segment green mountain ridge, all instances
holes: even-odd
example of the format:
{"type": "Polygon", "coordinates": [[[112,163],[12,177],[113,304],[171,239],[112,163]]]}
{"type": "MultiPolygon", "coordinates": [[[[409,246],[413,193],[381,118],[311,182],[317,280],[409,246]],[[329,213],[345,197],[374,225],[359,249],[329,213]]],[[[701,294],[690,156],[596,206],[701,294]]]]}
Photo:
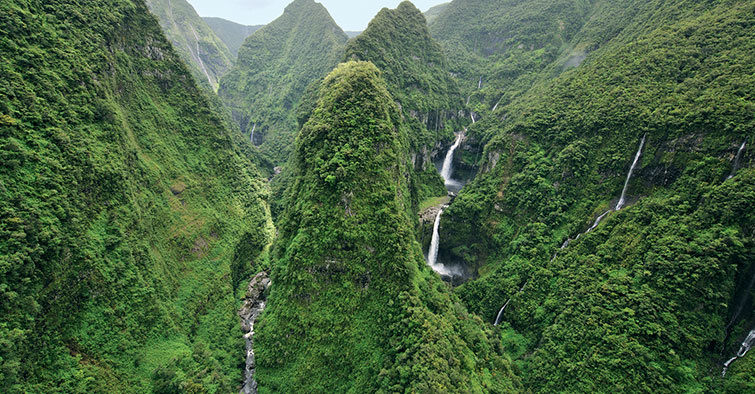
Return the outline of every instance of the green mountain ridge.
{"type": "Polygon", "coordinates": [[[238,51],[247,37],[264,26],[265,25],[244,25],[221,18],[213,17],[201,17],[222,41],[223,41],[230,51],[234,58],[238,55],[238,51]]]}
{"type": "Polygon", "coordinates": [[[223,41],[212,30],[203,19],[199,17],[193,7],[185,0],[145,0],[151,12],[156,15],[165,33],[186,64],[188,64],[199,84],[209,88],[213,91],[217,90],[220,77],[230,69],[234,62],[234,56],[223,41]]]}
{"type": "Polygon", "coordinates": [[[236,390],[241,379],[242,342],[236,312],[235,284],[270,242],[273,232],[266,200],[269,190],[252,163],[252,149],[226,126],[162,32],[159,25],[142,1],[92,2],[0,2],[0,30],[9,33],[0,35],[0,158],[0,291],[0,391],[7,393],[49,393],[228,392],[236,390]]]}
{"type": "Polygon", "coordinates": [[[348,38],[336,24],[323,6],[311,0],[296,0],[287,6],[282,16],[249,36],[240,49],[236,65],[221,81],[218,94],[231,111],[236,122],[240,125],[242,132],[250,138],[254,130],[254,142],[268,159],[277,165],[282,165],[287,159],[297,131],[295,110],[308,85],[324,75],[336,65],[344,45],[348,38]]]}
{"type": "Polygon", "coordinates": [[[297,391],[304,387],[310,392],[511,392],[517,383],[503,379],[509,366],[478,320],[470,317],[449,295],[446,287],[425,263],[414,235],[416,217],[411,210],[409,183],[411,169],[406,126],[376,67],[366,62],[341,63],[320,85],[317,102],[300,131],[292,161],[294,182],[288,192],[288,205],[281,219],[274,254],[272,289],[266,311],[256,329],[257,378],[260,393],[297,391]]]}
{"type": "Polygon", "coordinates": [[[445,189],[438,186],[437,173],[433,163],[441,141],[450,144],[454,139],[453,132],[462,130],[467,121],[466,117],[459,119],[464,112],[464,102],[455,82],[449,74],[442,48],[430,37],[423,14],[409,2],[404,1],[394,10],[384,8],[374,18],[363,33],[348,42],[345,52],[345,59],[370,61],[380,69],[390,92],[399,105],[409,127],[409,141],[415,168],[428,185],[428,190],[421,194],[420,199],[445,194],[445,189]]]}
{"type": "Polygon", "coordinates": [[[216,18],[199,18],[186,0],[64,1],[0,0],[0,393],[389,393],[753,393],[755,387],[755,231],[755,0],[453,0],[422,13],[408,1],[381,10],[355,38],[340,29],[323,5],[310,0],[294,0],[277,20],[248,35],[249,27],[216,18]],[[458,182],[444,183],[436,168],[442,160],[458,182]],[[439,266],[454,267],[451,279],[439,266]]]}
{"type": "MultiPolygon", "coordinates": [[[[510,27],[512,40],[491,49],[509,59],[522,58],[518,42],[524,43],[523,51],[544,49],[551,64],[533,70],[525,66],[508,87],[509,77],[488,80],[488,84],[502,86],[480,94],[488,107],[499,93],[505,96],[496,111],[481,110],[485,118],[470,128],[471,136],[485,144],[477,178],[461,192],[445,213],[441,233],[441,258],[463,261],[479,270],[480,278],[464,284],[456,291],[471,311],[492,322],[502,314],[502,328],[517,351],[523,382],[534,392],[739,392],[749,385],[746,371],[720,382],[720,358],[737,351],[742,333],[753,327],[752,296],[748,294],[754,248],[752,214],[744,208],[753,201],[752,170],[743,168],[730,180],[734,158],[743,141],[753,140],[753,103],[747,87],[755,87],[752,39],[752,2],[638,2],[594,2],[587,8],[567,7],[539,20],[548,23],[539,31],[517,19],[497,19],[510,27]],[[628,189],[631,205],[608,215],[596,229],[560,250],[565,241],[585,232],[601,214],[615,207],[642,135],[647,139],[628,189]],[[576,10],[588,17],[575,31],[566,26],[563,35],[553,35],[553,25],[576,10]],[[574,49],[583,49],[586,57],[577,68],[563,68],[574,49]],[[733,321],[736,299],[747,300],[746,313],[733,321]],[[545,36],[546,41],[528,40],[545,36]]],[[[470,26],[460,22],[458,31],[438,39],[451,51],[470,26]]],[[[557,4],[552,2],[519,3],[521,15],[557,4]]],[[[447,18],[472,3],[461,0],[448,6],[447,18]]],[[[745,154],[739,162],[750,168],[753,159],[745,154]]],[[[506,66],[496,53],[485,59],[506,66]]],[[[445,34],[439,28],[443,15],[433,25],[435,34],[445,34]]],[[[744,359],[734,370],[752,368],[744,359]]]]}

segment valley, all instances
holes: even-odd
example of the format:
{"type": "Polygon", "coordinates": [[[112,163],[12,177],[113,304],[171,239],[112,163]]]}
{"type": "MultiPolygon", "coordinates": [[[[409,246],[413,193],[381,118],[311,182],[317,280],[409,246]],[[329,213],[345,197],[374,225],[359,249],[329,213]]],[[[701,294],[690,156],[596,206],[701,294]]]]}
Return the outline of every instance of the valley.
{"type": "Polygon", "coordinates": [[[92,2],[0,0],[0,341],[0,393],[755,393],[755,154],[755,0],[456,0],[419,7],[408,1],[386,4],[364,27],[338,25],[344,10],[330,1],[292,0],[265,25],[198,14],[195,0],[97,0],[92,2]]]}

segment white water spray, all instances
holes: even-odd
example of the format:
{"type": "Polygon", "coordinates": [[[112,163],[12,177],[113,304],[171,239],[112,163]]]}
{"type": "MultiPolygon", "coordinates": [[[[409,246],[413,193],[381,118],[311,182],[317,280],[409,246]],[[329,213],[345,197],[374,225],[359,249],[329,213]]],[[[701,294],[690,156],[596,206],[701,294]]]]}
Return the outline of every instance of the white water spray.
{"type": "Polygon", "coordinates": [[[625,198],[628,187],[634,170],[641,156],[642,150],[646,139],[646,135],[643,135],[639,147],[629,171],[623,188],[621,196],[616,206],[615,210],[620,210],[625,204],[625,198]]]}
{"type": "Polygon", "coordinates": [[[451,277],[456,276],[461,276],[462,273],[459,270],[452,267],[448,267],[441,263],[437,262],[439,247],[439,228],[441,217],[447,205],[441,208],[436,216],[433,228],[433,234],[431,240],[430,247],[428,251],[428,256],[427,260],[428,264],[434,271],[443,276],[451,277]]]}
{"type": "Polygon", "coordinates": [[[440,174],[443,179],[446,186],[457,186],[458,182],[454,181],[451,179],[453,168],[453,158],[455,151],[459,146],[463,139],[464,135],[463,131],[457,134],[456,139],[454,143],[449,149],[444,159],[440,174]]]}
{"type": "Polygon", "coordinates": [[[250,140],[253,145],[254,145],[254,134],[256,127],[256,123],[254,123],[253,128],[251,131],[250,140]]]}

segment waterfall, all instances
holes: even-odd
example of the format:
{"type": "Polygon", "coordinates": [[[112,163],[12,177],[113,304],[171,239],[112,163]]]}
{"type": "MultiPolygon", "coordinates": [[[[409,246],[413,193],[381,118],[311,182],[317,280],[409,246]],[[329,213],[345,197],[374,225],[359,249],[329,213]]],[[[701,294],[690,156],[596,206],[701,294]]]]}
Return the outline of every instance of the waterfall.
{"type": "Polygon", "coordinates": [[[441,208],[436,216],[434,223],[433,232],[430,247],[428,251],[428,257],[427,259],[428,263],[433,269],[437,262],[437,256],[439,248],[439,228],[441,216],[443,212],[443,208],[441,208]]]}
{"type": "Polygon", "coordinates": [[[482,83],[482,76],[480,76],[478,86],[478,90],[481,89],[482,83]]]}
{"type": "Polygon", "coordinates": [[[504,97],[505,96],[501,96],[501,97],[496,103],[491,110],[491,112],[494,112],[498,107],[504,97]]]}
{"type": "Polygon", "coordinates": [[[620,210],[625,204],[625,198],[629,183],[636,165],[640,158],[645,141],[647,135],[643,135],[640,143],[639,148],[634,158],[634,160],[627,175],[627,176],[622,192],[621,196],[616,206],[615,210],[620,210]]]}
{"type": "Polygon", "coordinates": [[[448,150],[444,159],[440,174],[444,181],[447,186],[457,186],[458,182],[456,182],[451,179],[453,168],[453,158],[455,151],[461,143],[464,136],[464,132],[459,132],[456,137],[454,144],[448,150]]]}
{"type": "MultiPolygon", "coordinates": [[[[496,319],[494,323],[494,327],[500,324],[500,321],[504,311],[509,304],[513,297],[514,296],[510,297],[499,311],[497,315],[496,319]]],[[[517,294],[519,294],[523,292],[525,288],[529,281],[528,279],[522,286],[519,290],[517,294]]]]}
{"type": "Polygon", "coordinates": [[[433,270],[442,276],[452,277],[462,275],[461,271],[452,267],[448,267],[441,263],[437,262],[439,247],[439,228],[441,217],[447,205],[444,205],[439,211],[435,219],[430,246],[428,252],[427,263],[433,270]]]}
{"type": "Polygon", "coordinates": [[[732,363],[739,358],[744,357],[748,351],[752,348],[753,344],[755,344],[755,328],[748,333],[748,335],[742,343],[736,355],[724,363],[724,367],[722,372],[722,376],[725,376],[727,370],[732,363]]]}
{"type": "Polygon", "coordinates": [[[470,113],[471,121],[472,119],[473,124],[477,122],[476,121],[474,117],[474,113],[470,113]]]}
{"type": "Polygon", "coordinates": [[[254,132],[256,128],[256,123],[254,123],[253,128],[251,131],[250,140],[253,145],[254,145],[254,132]]]}
{"type": "Polygon", "coordinates": [[[739,167],[739,163],[742,155],[746,147],[746,138],[741,145],[736,155],[731,174],[727,177],[727,180],[732,178],[735,174],[739,167]]]}
{"type": "Polygon", "coordinates": [[[608,210],[599,216],[598,217],[593,224],[585,233],[588,233],[595,229],[603,219],[606,216],[611,212],[612,212],[612,210],[608,210]]]}

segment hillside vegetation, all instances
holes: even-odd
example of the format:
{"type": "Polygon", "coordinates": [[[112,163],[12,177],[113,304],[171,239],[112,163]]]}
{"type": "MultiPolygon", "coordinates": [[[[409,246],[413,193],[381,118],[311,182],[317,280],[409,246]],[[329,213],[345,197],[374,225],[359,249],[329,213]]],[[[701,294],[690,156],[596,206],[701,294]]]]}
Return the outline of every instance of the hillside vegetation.
{"type": "Polygon", "coordinates": [[[284,164],[291,152],[297,129],[295,111],[307,86],[325,75],[337,64],[348,36],[335,23],[324,6],[311,0],[296,0],[287,6],[282,16],[249,36],[240,49],[236,66],[222,79],[218,94],[232,112],[234,119],[240,126],[247,139],[251,139],[254,129],[254,144],[259,146],[264,155],[276,165],[284,164]]]}
{"type": "Polygon", "coordinates": [[[235,59],[241,46],[247,37],[264,26],[265,25],[242,25],[222,18],[210,17],[204,17],[202,18],[215,33],[226,45],[235,59]]]}
{"type": "Polygon", "coordinates": [[[6,393],[199,392],[227,393],[236,390],[240,381],[243,347],[235,311],[234,285],[259,257],[272,234],[266,199],[269,192],[252,164],[249,146],[230,133],[164,35],[142,1],[100,1],[95,4],[64,1],[4,1],[0,3],[0,130],[0,307],[0,391],[6,393]]]}
{"type": "Polygon", "coordinates": [[[235,60],[235,56],[222,41],[196,12],[192,6],[185,0],[145,0],[151,11],[156,15],[165,34],[183,60],[189,67],[200,85],[209,89],[213,92],[217,90],[220,77],[229,71],[235,60]]]}
{"type": "Polygon", "coordinates": [[[293,392],[305,386],[309,392],[511,392],[517,385],[497,343],[490,340],[490,331],[481,329],[482,321],[468,314],[450,295],[445,284],[426,266],[413,231],[416,220],[411,211],[408,179],[410,171],[407,128],[375,65],[365,62],[350,62],[339,65],[319,86],[317,104],[308,115],[297,140],[292,162],[294,182],[289,189],[289,203],[280,222],[274,255],[270,302],[256,330],[257,378],[261,393],[293,392]]]}
{"type": "MultiPolygon", "coordinates": [[[[500,86],[506,99],[469,130],[477,140],[485,142],[476,180],[461,193],[444,215],[441,254],[478,268],[480,277],[456,289],[469,308],[492,323],[505,303],[502,327],[512,356],[517,356],[525,386],[537,392],[694,392],[751,387],[741,376],[719,381],[721,359],[735,353],[754,320],[750,282],[754,248],[752,205],[754,195],[752,169],[741,168],[730,180],[739,146],[755,137],[752,93],[755,62],[753,56],[753,3],[749,1],[679,2],[569,2],[553,14],[538,9],[540,2],[519,2],[521,16],[534,12],[545,25],[539,28],[526,18],[490,19],[499,26],[509,25],[508,42],[476,32],[490,53],[479,62],[505,65],[500,56],[548,55],[552,65],[538,69],[526,67],[510,76],[527,79],[532,88],[517,91],[526,85],[500,76],[489,81],[500,86]],[[647,139],[628,189],[629,207],[608,214],[595,230],[559,250],[563,243],[590,228],[601,213],[614,209],[643,135],[647,139]],[[569,67],[561,64],[575,48],[585,49],[585,60],[569,67]],[[574,26],[559,27],[561,21],[585,21],[574,26]],[[746,301],[743,313],[737,313],[741,299],[746,301]]],[[[445,34],[438,23],[474,4],[461,0],[453,2],[432,28],[450,51],[475,36],[468,24],[445,34]]],[[[736,167],[751,167],[751,155],[745,152],[736,167]]],[[[753,368],[744,361],[732,368],[753,368]]],[[[556,3],[542,1],[542,7],[555,7],[556,3]]]]}

